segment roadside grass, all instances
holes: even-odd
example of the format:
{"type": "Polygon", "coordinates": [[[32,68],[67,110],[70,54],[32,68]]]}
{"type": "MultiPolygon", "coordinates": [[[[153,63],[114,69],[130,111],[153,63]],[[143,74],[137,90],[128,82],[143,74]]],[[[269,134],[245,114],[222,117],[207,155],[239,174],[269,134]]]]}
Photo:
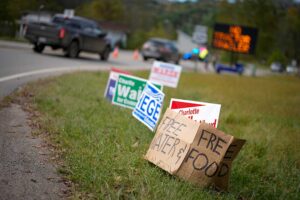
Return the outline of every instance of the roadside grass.
{"type": "MultiPolygon", "coordinates": [[[[230,180],[230,188],[228,193],[220,193],[210,189],[200,189],[167,173],[144,160],[143,156],[146,152],[154,135],[151,131],[131,116],[131,110],[112,105],[104,99],[103,95],[108,77],[107,71],[97,73],[75,73],[30,84],[27,89],[32,93],[32,105],[42,113],[40,120],[42,130],[49,133],[52,141],[64,152],[63,157],[66,166],[58,170],[76,183],[76,191],[73,198],[82,198],[81,193],[85,198],[106,199],[250,199],[299,199],[300,189],[300,153],[299,149],[300,135],[300,79],[292,76],[253,77],[247,77],[224,75],[207,75],[192,73],[183,73],[177,89],[163,88],[166,95],[164,106],[165,111],[171,97],[222,104],[219,129],[227,133],[248,141],[234,162],[230,180]]],[[[135,72],[136,76],[147,78],[148,72],[135,72]]]]}
{"type": "Polygon", "coordinates": [[[0,40],[10,41],[17,42],[28,43],[28,41],[26,39],[22,38],[7,36],[0,36],[0,40]]]}

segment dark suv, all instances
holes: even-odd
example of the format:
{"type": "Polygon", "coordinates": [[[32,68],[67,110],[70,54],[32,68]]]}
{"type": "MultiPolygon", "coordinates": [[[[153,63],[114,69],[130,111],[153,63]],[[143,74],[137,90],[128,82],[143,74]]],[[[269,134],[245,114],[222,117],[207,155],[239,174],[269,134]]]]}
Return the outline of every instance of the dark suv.
{"type": "Polygon", "coordinates": [[[152,58],[166,62],[173,62],[176,64],[178,64],[180,59],[180,56],[177,48],[174,43],[174,42],[171,41],[166,39],[156,38],[152,38],[145,42],[142,48],[141,53],[143,57],[144,60],[147,60],[148,58],[152,58]]]}

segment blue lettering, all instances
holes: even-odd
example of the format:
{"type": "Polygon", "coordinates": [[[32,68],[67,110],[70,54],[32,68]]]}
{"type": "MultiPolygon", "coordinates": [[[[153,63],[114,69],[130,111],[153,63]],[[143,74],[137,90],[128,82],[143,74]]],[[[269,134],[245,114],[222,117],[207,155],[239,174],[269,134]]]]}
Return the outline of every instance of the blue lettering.
{"type": "Polygon", "coordinates": [[[149,101],[150,97],[145,95],[144,100],[143,98],[142,103],[140,108],[144,113],[145,111],[144,107],[146,107],[144,105],[148,104],[148,99],[149,101]]]}
{"type": "Polygon", "coordinates": [[[147,110],[147,114],[150,116],[152,116],[155,106],[155,101],[153,98],[149,103],[147,110]]]}
{"type": "Polygon", "coordinates": [[[142,102],[142,99],[143,99],[145,95],[142,95],[140,98],[141,100],[138,101],[137,107],[141,107],[140,106],[142,102]]]}
{"type": "Polygon", "coordinates": [[[158,120],[158,116],[161,105],[159,104],[157,104],[155,111],[153,115],[153,120],[157,121],[158,120]]]}

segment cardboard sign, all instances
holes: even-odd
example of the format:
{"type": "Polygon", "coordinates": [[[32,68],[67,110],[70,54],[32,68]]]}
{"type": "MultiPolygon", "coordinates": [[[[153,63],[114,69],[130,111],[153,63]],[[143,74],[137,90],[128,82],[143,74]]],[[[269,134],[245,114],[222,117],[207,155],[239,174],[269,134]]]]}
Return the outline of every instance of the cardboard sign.
{"type": "Polygon", "coordinates": [[[142,94],[132,113],[134,117],[140,121],[144,124],[153,132],[155,128],[159,119],[163,102],[164,97],[164,93],[162,92],[152,84],[148,81],[147,84],[144,89],[142,94]]]}
{"type": "Polygon", "coordinates": [[[115,91],[115,87],[119,74],[130,74],[129,72],[115,68],[112,68],[110,72],[109,78],[107,83],[104,95],[110,102],[112,101],[115,91]]]}
{"type": "MultiPolygon", "coordinates": [[[[113,98],[112,103],[118,105],[132,109],[134,109],[142,93],[147,82],[147,80],[133,76],[128,75],[120,74],[118,78],[118,80],[116,84],[116,89],[115,94],[113,98]]],[[[162,90],[162,86],[158,84],[154,84],[157,88],[162,90]]]]}
{"type": "Polygon", "coordinates": [[[191,182],[202,187],[206,187],[212,185],[222,190],[227,190],[231,166],[233,161],[246,141],[244,140],[238,139],[221,131],[216,129],[212,126],[205,123],[199,123],[185,117],[169,109],[168,108],[157,129],[154,139],[153,139],[145,157],[149,161],[166,171],[183,179],[191,182]]]}
{"type": "Polygon", "coordinates": [[[170,108],[174,111],[179,113],[189,118],[198,122],[204,122],[209,124],[215,127],[216,128],[218,124],[221,105],[219,104],[215,104],[203,102],[190,101],[186,100],[176,99],[172,98],[170,102],[170,108]]]}
{"type": "Polygon", "coordinates": [[[149,76],[149,81],[161,84],[165,86],[167,86],[175,88],[177,87],[181,72],[182,68],[181,66],[163,62],[155,61],[151,69],[150,78],[149,76]]]}

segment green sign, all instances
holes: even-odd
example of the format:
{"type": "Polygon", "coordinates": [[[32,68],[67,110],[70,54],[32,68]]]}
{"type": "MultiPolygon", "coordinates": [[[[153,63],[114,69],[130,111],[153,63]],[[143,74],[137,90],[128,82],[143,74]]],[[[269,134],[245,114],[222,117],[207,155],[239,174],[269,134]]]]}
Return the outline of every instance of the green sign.
{"type": "MultiPolygon", "coordinates": [[[[125,107],[129,108],[134,109],[142,93],[147,82],[147,80],[132,76],[128,75],[119,75],[119,77],[116,86],[116,90],[113,99],[112,103],[115,104],[125,107]]],[[[157,84],[154,84],[156,87],[162,90],[162,86],[157,84]]]]}

